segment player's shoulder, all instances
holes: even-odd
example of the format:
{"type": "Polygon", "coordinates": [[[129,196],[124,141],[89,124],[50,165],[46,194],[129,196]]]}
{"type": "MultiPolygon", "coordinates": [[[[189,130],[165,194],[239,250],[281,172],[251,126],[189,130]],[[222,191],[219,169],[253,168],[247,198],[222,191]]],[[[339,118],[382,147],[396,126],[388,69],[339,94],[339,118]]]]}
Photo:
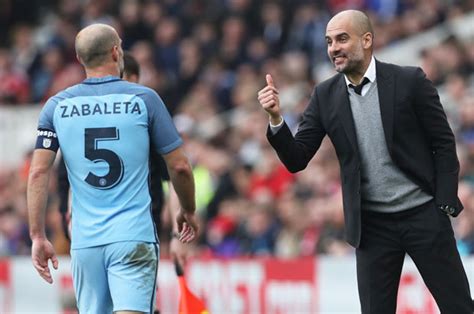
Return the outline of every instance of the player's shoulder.
{"type": "Polygon", "coordinates": [[[122,80],[117,82],[119,88],[122,93],[127,94],[132,94],[142,98],[159,98],[159,97],[156,91],[151,88],[148,87],[137,83],[130,82],[125,80],[122,80]]]}
{"type": "Polygon", "coordinates": [[[141,98],[149,110],[154,110],[157,105],[162,104],[163,104],[163,102],[161,98],[157,92],[153,89],[139,84],[130,82],[126,82],[128,87],[127,90],[131,92],[138,97],[141,98]]]}
{"type": "Polygon", "coordinates": [[[57,93],[49,98],[46,102],[46,104],[55,104],[55,105],[62,101],[66,99],[75,97],[79,95],[79,89],[81,84],[78,84],[71,86],[57,93]]]}
{"type": "Polygon", "coordinates": [[[124,82],[129,85],[131,89],[136,91],[135,94],[140,95],[145,95],[151,97],[159,97],[158,93],[156,91],[149,87],[136,83],[128,82],[124,82]]]}

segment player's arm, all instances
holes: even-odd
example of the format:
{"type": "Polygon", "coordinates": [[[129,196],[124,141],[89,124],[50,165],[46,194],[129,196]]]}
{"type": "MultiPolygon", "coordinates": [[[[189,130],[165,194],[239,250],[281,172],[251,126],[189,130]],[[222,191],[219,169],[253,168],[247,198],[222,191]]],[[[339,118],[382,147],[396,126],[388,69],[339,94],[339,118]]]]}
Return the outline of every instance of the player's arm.
{"type": "Polygon", "coordinates": [[[189,242],[194,239],[198,228],[194,215],[195,211],[195,192],[194,179],[191,166],[186,155],[182,147],[179,147],[164,155],[163,156],[165,160],[172,184],[181,205],[176,219],[178,231],[180,234],[180,240],[183,242],[189,242]]]}
{"type": "Polygon", "coordinates": [[[171,219],[172,227],[172,236],[170,242],[170,251],[171,257],[179,263],[183,267],[185,266],[187,259],[188,254],[189,244],[181,242],[179,239],[179,230],[177,222],[179,211],[180,206],[178,197],[171,182],[169,182],[168,204],[167,208],[168,208],[171,219]]]}
{"type": "Polygon", "coordinates": [[[161,180],[166,183],[168,188],[168,192],[165,196],[166,204],[165,208],[170,218],[171,223],[172,233],[170,243],[170,254],[173,260],[178,262],[182,268],[184,267],[187,261],[188,249],[189,244],[181,242],[179,239],[179,231],[177,221],[180,205],[178,197],[172,183],[171,183],[168,171],[166,167],[166,163],[161,155],[154,154],[155,159],[151,162],[155,162],[158,166],[160,170],[161,180]]]}
{"type": "Polygon", "coordinates": [[[32,258],[34,266],[42,278],[51,284],[53,280],[48,265],[48,260],[51,259],[54,268],[57,269],[58,263],[54,249],[52,245],[46,237],[45,228],[45,221],[47,201],[49,181],[54,160],[56,155],[55,151],[47,149],[35,149],[30,168],[27,190],[27,201],[29,212],[29,230],[32,243],[32,258]]]}
{"type": "Polygon", "coordinates": [[[182,147],[182,141],[167,109],[160,97],[153,90],[147,89],[142,96],[148,109],[150,133],[154,146],[163,157],[166,163],[170,178],[178,197],[181,206],[176,220],[180,234],[180,240],[184,242],[191,242],[195,237],[198,227],[194,216],[195,208],[195,193],[194,180],[191,166],[186,155],[182,147]]]}

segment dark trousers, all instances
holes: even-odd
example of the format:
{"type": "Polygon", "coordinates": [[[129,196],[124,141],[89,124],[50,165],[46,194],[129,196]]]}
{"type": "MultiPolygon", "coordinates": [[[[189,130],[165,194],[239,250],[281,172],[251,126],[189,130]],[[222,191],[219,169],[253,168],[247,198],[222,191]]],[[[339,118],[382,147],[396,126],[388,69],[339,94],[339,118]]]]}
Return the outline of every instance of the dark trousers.
{"type": "Polygon", "coordinates": [[[396,314],[397,295],[402,268],[406,252],[412,258],[424,281],[434,298],[442,314],[473,314],[474,310],[470,294],[469,285],[456,245],[450,219],[435,206],[434,201],[403,212],[387,214],[362,211],[362,234],[360,247],[356,250],[358,287],[362,314],[396,314]]]}

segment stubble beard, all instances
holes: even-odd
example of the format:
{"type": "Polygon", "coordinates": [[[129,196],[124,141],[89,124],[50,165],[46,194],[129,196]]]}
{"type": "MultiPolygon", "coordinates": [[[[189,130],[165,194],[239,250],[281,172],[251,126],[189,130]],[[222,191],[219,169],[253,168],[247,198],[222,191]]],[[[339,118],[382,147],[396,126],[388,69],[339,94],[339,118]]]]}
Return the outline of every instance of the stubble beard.
{"type": "Polygon", "coordinates": [[[356,43],[355,50],[350,49],[345,51],[343,50],[338,53],[337,56],[341,56],[345,58],[345,62],[338,66],[335,64],[335,60],[331,59],[335,69],[339,73],[343,73],[341,74],[349,75],[353,73],[358,72],[363,68],[364,58],[364,50],[361,43],[356,43]]]}
{"type": "Polygon", "coordinates": [[[363,52],[357,52],[359,53],[345,54],[344,54],[346,58],[346,63],[339,66],[334,65],[337,72],[340,73],[347,75],[360,72],[363,66],[364,60],[363,52]]]}

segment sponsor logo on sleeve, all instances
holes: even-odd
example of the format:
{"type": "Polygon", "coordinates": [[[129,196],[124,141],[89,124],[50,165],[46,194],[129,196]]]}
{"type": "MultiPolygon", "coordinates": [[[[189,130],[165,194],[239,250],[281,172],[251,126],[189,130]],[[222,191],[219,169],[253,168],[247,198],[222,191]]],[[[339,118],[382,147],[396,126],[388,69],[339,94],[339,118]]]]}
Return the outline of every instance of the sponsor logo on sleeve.
{"type": "Polygon", "coordinates": [[[57,136],[55,132],[48,130],[37,130],[37,136],[40,136],[48,138],[57,138],[57,136]]]}
{"type": "Polygon", "coordinates": [[[44,138],[43,141],[43,147],[45,148],[49,148],[51,147],[51,143],[52,143],[51,139],[47,138],[44,138]]]}
{"type": "Polygon", "coordinates": [[[57,151],[59,144],[58,140],[57,135],[54,131],[46,129],[38,129],[37,132],[37,139],[36,143],[35,148],[49,149],[53,151],[57,151]]]}

